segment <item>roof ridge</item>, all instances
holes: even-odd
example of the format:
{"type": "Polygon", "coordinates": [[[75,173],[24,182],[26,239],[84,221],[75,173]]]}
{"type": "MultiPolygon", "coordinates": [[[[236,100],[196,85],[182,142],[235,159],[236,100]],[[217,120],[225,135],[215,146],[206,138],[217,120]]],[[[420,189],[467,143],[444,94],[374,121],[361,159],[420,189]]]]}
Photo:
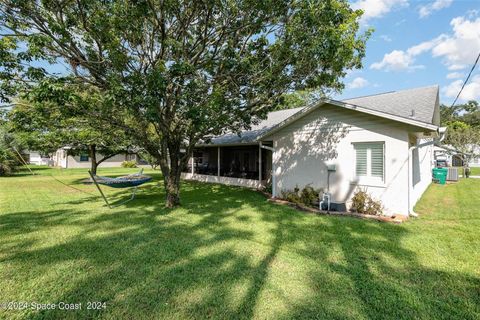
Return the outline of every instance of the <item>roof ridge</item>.
{"type": "Polygon", "coordinates": [[[362,98],[375,96],[387,94],[398,92],[399,91],[388,91],[386,92],[378,93],[366,95],[353,97],[345,99],[339,100],[337,101],[342,101],[356,99],[362,98]]]}
{"type": "Polygon", "coordinates": [[[278,110],[276,110],[268,112],[268,114],[270,114],[274,113],[287,111],[291,110],[300,109],[304,108],[306,106],[300,106],[302,107],[289,108],[278,110]]]}
{"type": "Polygon", "coordinates": [[[389,91],[377,93],[368,95],[353,97],[340,100],[336,100],[339,101],[343,101],[357,99],[376,96],[382,95],[395,93],[399,93],[407,91],[422,89],[437,87],[439,87],[438,83],[434,85],[431,85],[419,87],[408,88],[406,89],[389,91]]]}

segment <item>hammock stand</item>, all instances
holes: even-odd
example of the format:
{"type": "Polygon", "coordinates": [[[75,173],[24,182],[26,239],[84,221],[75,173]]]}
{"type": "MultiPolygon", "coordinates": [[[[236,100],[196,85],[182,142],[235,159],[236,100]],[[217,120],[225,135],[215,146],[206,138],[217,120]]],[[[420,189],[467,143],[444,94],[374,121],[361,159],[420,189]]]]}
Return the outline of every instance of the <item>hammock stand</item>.
{"type": "Polygon", "coordinates": [[[134,199],[137,191],[137,187],[153,179],[151,177],[143,174],[143,168],[138,173],[120,177],[116,178],[112,178],[99,176],[92,174],[90,170],[88,171],[93,181],[107,205],[111,209],[117,207],[130,201],[134,199]],[[99,185],[101,184],[109,187],[116,188],[128,188],[133,187],[132,193],[130,198],[114,205],[111,205],[108,201],[99,185]]]}

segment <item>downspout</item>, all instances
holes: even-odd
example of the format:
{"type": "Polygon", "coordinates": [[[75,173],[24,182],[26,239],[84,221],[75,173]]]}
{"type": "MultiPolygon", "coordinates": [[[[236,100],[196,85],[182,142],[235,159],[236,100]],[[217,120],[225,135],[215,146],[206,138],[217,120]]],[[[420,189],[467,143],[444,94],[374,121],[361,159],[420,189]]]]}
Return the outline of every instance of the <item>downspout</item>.
{"type": "Polygon", "coordinates": [[[418,214],[414,212],[413,207],[411,204],[411,193],[413,193],[412,187],[413,189],[412,183],[413,179],[412,178],[413,172],[412,168],[413,164],[412,162],[411,155],[414,149],[417,148],[417,145],[412,145],[414,146],[409,147],[408,152],[408,215],[414,217],[418,217],[418,214]]]}
{"type": "Polygon", "coordinates": [[[263,145],[261,141],[259,143],[261,148],[268,150],[270,150],[272,153],[272,198],[275,198],[276,190],[276,183],[275,168],[273,158],[274,160],[274,155],[275,149],[272,147],[267,146],[263,145]]]}
{"type": "MultiPolygon", "coordinates": [[[[412,183],[413,179],[412,174],[413,176],[413,170],[411,169],[413,165],[411,157],[413,150],[419,147],[420,146],[426,146],[435,143],[435,139],[430,142],[419,145],[414,145],[410,147],[409,146],[408,155],[408,212],[409,216],[416,217],[418,217],[418,214],[413,210],[413,206],[411,203],[411,195],[413,192],[413,188],[412,183]]],[[[438,127],[437,132],[440,137],[440,139],[436,142],[441,142],[445,139],[447,127],[438,127]]]]}

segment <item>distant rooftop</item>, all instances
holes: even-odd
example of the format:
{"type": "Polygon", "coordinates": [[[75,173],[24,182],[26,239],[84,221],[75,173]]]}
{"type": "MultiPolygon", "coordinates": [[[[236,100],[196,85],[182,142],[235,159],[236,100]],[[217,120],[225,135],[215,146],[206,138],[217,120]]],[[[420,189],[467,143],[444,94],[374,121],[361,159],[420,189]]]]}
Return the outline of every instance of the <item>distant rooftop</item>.
{"type": "MultiPolygon", "coordinates": [[[[390,92],[342,100],[342,102],[385,113],[430,124],[438,125],[439,119],[435,119],[435,109],[438,104],[438,86],[430,86],[390,92]]],[[[218,145],[241,144],[254,142],[260,137],[277,125],[281,123],[306,107],[296,108],[270,112],[266,119],[255,125],[252,125],[251,130],[243,131],[240,136],[236,134],[227,134],[213,138],[209,144],[218,145]]]]}

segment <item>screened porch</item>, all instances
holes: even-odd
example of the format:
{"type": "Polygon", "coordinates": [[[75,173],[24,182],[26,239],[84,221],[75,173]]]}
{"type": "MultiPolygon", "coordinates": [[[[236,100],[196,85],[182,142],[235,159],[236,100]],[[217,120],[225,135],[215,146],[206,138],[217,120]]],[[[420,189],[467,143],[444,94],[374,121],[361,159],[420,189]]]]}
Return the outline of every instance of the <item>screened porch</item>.
{"type": "Polygon", "coordinates": [[[186,168],[184,168],[184,178],[210,182],[214,182],[255,187],[260,187],[269,181],[271,176],[272,160],[272,152],[258,144],[253,145],[225,146],[212,146],[195,148],[186,168]]]}

